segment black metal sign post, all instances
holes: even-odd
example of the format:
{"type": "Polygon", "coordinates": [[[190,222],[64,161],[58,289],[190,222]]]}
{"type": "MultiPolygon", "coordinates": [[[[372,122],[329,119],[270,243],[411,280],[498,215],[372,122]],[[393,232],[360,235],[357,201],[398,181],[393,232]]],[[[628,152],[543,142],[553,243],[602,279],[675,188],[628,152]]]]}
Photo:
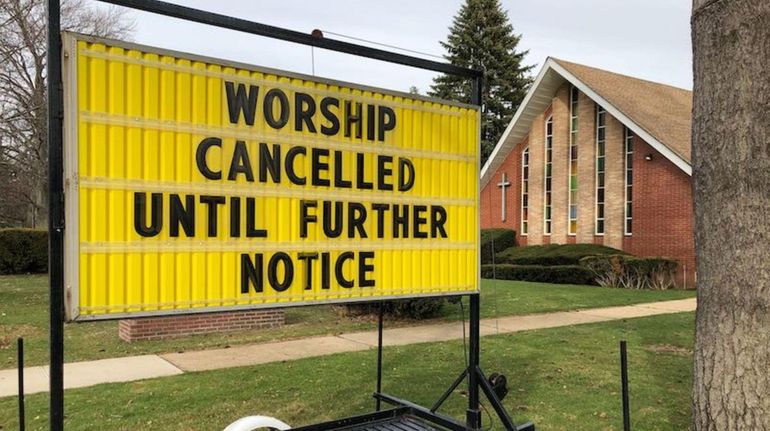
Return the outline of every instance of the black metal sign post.
{"type": "MultiPolygon", "coordinates": [[[[63,119],[62,52],[60,14],[60,0],[48,0],[48,55],[47,60],[49,175],[49,265],[50,289],[50,431],[64,431],[63,355],[64,349],[64,323],[63,248],[64,226],[63,159],[63,119]]],[[[326,38],[156,0],[98,0],[103,2],[180,19],[311,46],[402,65],[460,76],[472,79],[472,104],[481,106],[482,71],[326,38]]],[[[396,410],[374,414],[372,418],[386,417],[407,408],[416,416],[429,419],[446,428],[459,431],[481,429],[479,389],[483,390],[507,431],[535,430],[533,425],[515,426],[479,368],[479,293],[470,295],[470,342],[468,367],[432,409],[427,408],[381,393],[382,318],[379,325],[378,375],[376,400],[399,406],[396,410]],[[465,424],[435,412],[467,375],[468,379],[468,406],[465,424]]],[[[349,424],[352,419],[338,421],[349,424]]]]}
{"type": "MultiPolygon", "coordinates": [[[[428,418],[446,428],[455,431],[480,430],[482,426],[481,418],[479,390],[481,389],[495,411],[504,429],[508,431],[535,431],[534,423],[527,423],[517,426],[508,414],[481,368],[479,363],[480,353],[480,294],[469,295],[470,303],[469,334],[468,365],[433,406],[429,409],[399,398],[380,392],[381,384],[381,364],[382,338],[379,339],[378,352],[378,391],[374,393],[374,398],[396,406],[409,408],[417,415],[428,418]],[[467,377],[468,381],[468,405],[465,424],[461,424],[453,418],[440,414],[438,410],[454,391],[467,377]]],[[[381,322],[377,332],[382,333],[381,322]]]]}
{"type": "Polygon", "coordinates": [[[63,185],[63,99],[60,12],[60,0],[48,0],[48,37],[47,70],[48,158],[49,168],[48,172],[49,242],[49,267],[50,361],[49,365],[50,391],[50,427],[52,431],[62,431],[64,420],[64,390],[63,386],[64,356],[64,296],[63,273],[64,200],[63,185]]]}

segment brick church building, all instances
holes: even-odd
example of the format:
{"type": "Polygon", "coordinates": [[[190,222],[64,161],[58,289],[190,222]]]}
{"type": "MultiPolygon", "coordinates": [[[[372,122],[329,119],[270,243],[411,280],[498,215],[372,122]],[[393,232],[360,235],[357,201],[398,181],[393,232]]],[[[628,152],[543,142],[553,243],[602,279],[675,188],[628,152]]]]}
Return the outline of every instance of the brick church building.
{"type": "Polygon", "coordinates": [[[638,256],[657,256],[675,259],[679,262],[679,283],[686,287],[694,287],[695,269],[691,164],[691,123],[692,95],[690,91],[556,59],[549,57],[481,172],[481,224],[483,228],[502,227],[516,230],[518,245],[558,243],[595,243],[621,249],[638,256]]]}

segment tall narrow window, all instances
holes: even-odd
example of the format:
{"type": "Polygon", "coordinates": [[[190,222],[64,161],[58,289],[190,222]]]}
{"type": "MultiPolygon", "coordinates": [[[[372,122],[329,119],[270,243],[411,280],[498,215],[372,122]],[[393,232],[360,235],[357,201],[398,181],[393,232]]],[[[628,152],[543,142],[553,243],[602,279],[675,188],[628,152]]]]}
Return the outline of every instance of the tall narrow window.
{"type": "Polygon", "coordinates": [[[529,149],[527,146],[522,153],[522,161],[521,165],[522,167],[521,190],[521,235],[528,235],[528,219],[529,195],[528,191],[529,177],[529,149]]]}
{"type": "Polygon", "coordinates": [[[634,149],[633,144],[634,138],[634,134],[630,129],[625,128],[624,150],[625,154],[625,227],[625,235],[632,235],[632,214],[633,180],[633,155],[634,149]]]}
{"type": "Polygon", "coordinates": [[[545,138],[544,177],[544,235],[551,235],[552,216],[551,214],[552,204],[551,200],[552,196],[552,161],[553,139],[553,125],[552,116],[549,116],[546,122],[545,138]]]}
{"type": "Polygon", "coordinates": [[[570,235],[575,235],[577,230],[578,204],[577,196],[578,182],[578,148],[577,143],[578,121],[578,115],[577,111],[578,105],[578,89],[572,85],[570,92],[570,124],[569,147],[569,182],[568,187],[569,193],[568,197],[569,201],[568,206],[568,231],[570,235]]]}
{"type": "Polygon", "coordinates": [[[600,106],[596,104],[596,195],[595,234],[599,235],[603,235],[605,230],[605,145],[605,131],[606,111],[600,106]]]}

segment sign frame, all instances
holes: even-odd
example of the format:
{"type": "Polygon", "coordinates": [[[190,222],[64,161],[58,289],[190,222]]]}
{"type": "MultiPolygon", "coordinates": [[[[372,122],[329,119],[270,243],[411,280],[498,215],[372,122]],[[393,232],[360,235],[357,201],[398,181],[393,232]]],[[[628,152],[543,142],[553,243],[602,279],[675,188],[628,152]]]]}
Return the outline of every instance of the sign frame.
{"type": "MultiPolygon", "coordinates": [[[[47,86],[49,204],[49,314],[50,318],[49,423],[51,431],[64,431],[64,329],[65,317],[64,254],[65,216],[63,135],[64,131],[64,109],[62,71],[61,0],[47,0],[47,86]]],[[[358,419],[369,423],[377,420],[385,413],[394,415],[409,409],[421,417],[430,419],[441,426],[457,431],[481,430],[480,390],[486,395],[506,431],[534,431],[534,425],[530,423],[518,426],[513,422],[480,368],[480,292],[466,294],[469,299],[469,339],[466,368],[431,409],[381,393],[382,361],[383,301],[379,301],[380,313],[378,328],[377,379],[375,396],[377,413],[362,416],[358,419]],[[436,411],[460,383],[467,378],[468,398],[465,423],[441,414],[436,411]],[[395,409],[380,413],[380,401],[395,405],[395,409]]],[[[97,0],[102,2],[183,20],[335,51],[362,57],[468,78],[471,82],[471,104],[481,108],[484,71],[449,64],[342,41],[322,37],[156,0],[97,0]]],[[[349,417],[323,425],[309,426],[313,429],[338,429],[352,423],[349,417]]],[[[480,262],[478,262],[477,280],[480,276],[480,262]]]]}
{"type": "MultiPolygon", "coordinates": [[[[79,121],[78,98],[78,81],[77,42],[82,41],[146,53],[233,68],[237,70],[245,70],[343,88],[444,105],[475,111],[477,128],[481,123],[481,111],[479,106],[420,95],[287,71],[230,60],[161,48],[136,43],[69,32],[62,32],[62,63],[64,115],[63,129],[64,167],[64,208],[66,220],[71,220],[64,232],[64,251],[65,319],[74,322],[111,320],[128,318],[174,316],[215,312],[281,308],[299,306],[358,303],[405,299],[460,296],[478,293],[480,285],[480,231],[476,231],[474,240],[476,251],[476,289],[445,292],[374,296],[249,304],[178,308],[146,311],[122,312],[103,314],[81,314],[79,307],[79,267],[79,208],[78,127],[79,121]]],[[[476,187],[476,209],[480,208],[480,189],[478,177],[475,177],[476,187]]],[[[480,150],[476,150],[475,166],[480,167],[480,150]]]]}

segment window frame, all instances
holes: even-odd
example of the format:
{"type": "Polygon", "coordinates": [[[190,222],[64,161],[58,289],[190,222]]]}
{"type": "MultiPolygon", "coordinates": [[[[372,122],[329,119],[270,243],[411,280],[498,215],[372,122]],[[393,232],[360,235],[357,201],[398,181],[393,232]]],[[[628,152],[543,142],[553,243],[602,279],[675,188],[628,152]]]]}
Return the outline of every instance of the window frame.
{"type": "Polygon", "coordinates": [[[601,105],[597,104],[595,106],[595,190],[594,211],[595,215],[594,220],[594,236],[603,236],[606,231],[606,174],[607,170],[606,161],[606,132],[607,112],[601,105]],[[602,216],[599,218],[599,210],[601,204],[602,216]],[[603,181],[599,181],[600,173],[603,177],[603,181]],[[600,193],[602,196],[601,203],[599,199],[600,193]],[[600,139],[600,135],[604,136],[600,139]],[[601,222],[601,230],[599,228],[601,222]]]}
{"type": "Polygon", "coordinates": [[[624,236],[632,236],[633,232],[633,174],[634,140],[636,135],[628,127],[624,127],[624,236]],[[629,181],[629,172],[631,175],[631,181],[629,181]],[[631,162],[629,165],[629,156],[631,162]]]}
{"type": "Polygon", "coordinates": [[[520,236],[528,236],[529,218],[529,194],[530,160],[529,146],[527,144],[521,153],[521,189],[520,206],[521,210],[520,227],[520,236]]]}
{"type": "Polygon", "coordinates": [[[547,117],[545,124],[544,154],[543,189],[543,236],[550,236],[552,232],[553,218],[552,209],[553,187],[553,116],[552,114],[547,117]],[[549,135],[549,125],[551,130],[549,135]]]}
{"type": "Polygon", "coordinates": [[[577,236],[577,228],[579,207],[577,202],[578,184],[578,147],[577,136],[579,128],[578,125],[578,116],[577,111],[578,105],[579,91],[576,86],[570,85],[569,105],[570,109],[569,136],[568,156],[567,161],[568,165],[567,188],[568,201],[567,210],[567,230],[568,236],[577,236]],[[572,211],[573,205],[575,209],[574,219],[572,211]],[[575,195],[575,199],[573,202],[573,190],[575,195]],[[573,176],[574,178],[574,191],[573,188],[573,176]],[[573,158],[573,147],[575,157],[573,158]],[[575,165],[573,170],[573,160],[575,165]],[[573,221],[574,223],[574,231],[573,228],[573,221]]]}

